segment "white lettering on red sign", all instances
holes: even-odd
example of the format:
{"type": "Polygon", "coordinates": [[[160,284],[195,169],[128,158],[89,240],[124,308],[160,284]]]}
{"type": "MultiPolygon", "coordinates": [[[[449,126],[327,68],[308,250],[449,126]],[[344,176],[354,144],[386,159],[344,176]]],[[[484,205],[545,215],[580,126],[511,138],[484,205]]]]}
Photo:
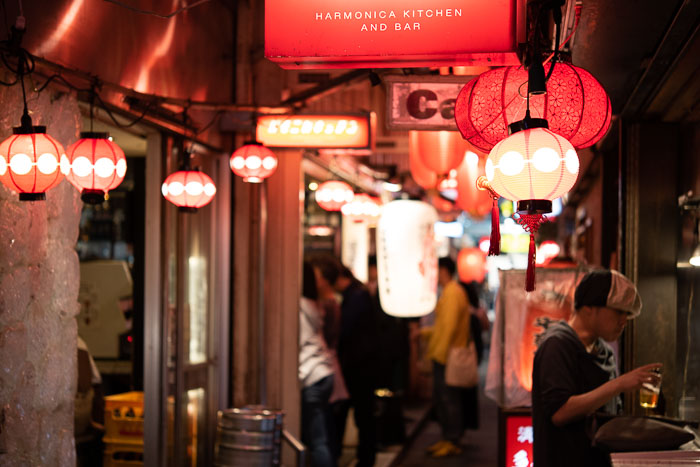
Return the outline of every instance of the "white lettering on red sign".
{"type": "MultiPolygon", "coordinates": [[[[380,20],[397,18],[397,13],[393,10],[366,10],[364,11],[316,11],[314,14],[316,21],[363,21],[363,23],[359,25],[359,32],[380,32],[389,30],[388,24],[384,22],[368,23],[364,21],[369,20],[380,20]]],[[[447,8],[445,9],[405,9],[400,12],[401,18],[420,19],[424,19],[448,17],[462,17],[462,8],[447,8]]],[[[421,29],[421,22],[395,22],[393,26],[393,30],[398,31],[417,31],[421,29]]]]}

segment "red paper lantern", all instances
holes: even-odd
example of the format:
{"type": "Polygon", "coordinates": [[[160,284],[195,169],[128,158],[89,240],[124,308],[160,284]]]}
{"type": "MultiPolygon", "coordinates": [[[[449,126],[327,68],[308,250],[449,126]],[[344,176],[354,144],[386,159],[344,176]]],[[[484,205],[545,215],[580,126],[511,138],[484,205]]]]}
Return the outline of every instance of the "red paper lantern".
{"type": "Polygon", "coordinates": [[[199,208],[208,204],[213,198],[216,193],[216,188],[211,178],[198,170],[181,170],[169,175],[164,182],[162,186],[162,195],[169,201],[179,207],[180,210],[186,212],[194,212],[199,208]]]}
{"type": "Polygon", "coordinates": [[[69,165],[62,145],[47,134],[44,126],[31,126],[31,121],[28,125],[13,128],[13,135],[0,143],[0,181],[12,190],[19,192],[19,199],[25,201],[45,200],[45,192],[59,183],[68,170],[69,165]]]}
{"type": "Polygon", "coordinates": [[[409,151],[409,168],[412,178],[418,185],[425,189],[431,189],[436,187],[438,180],[437,174],[426,167],[416,151],[409,151]]]}
{"type": "Polygon", "coordinates": [[[469,144],[462,139],[458,132],[450,131],[409,131],[409,158],[412,153],[417,154],[424,166],[435,173],[440,177],[446,176],[452,169],[456,169],[461,163],[464,158],[465,154],[470,148],[469,144]]]}
{"type": "Polygon", "coordinates": [[[491,189],[501,196],[517,202],[519,218],[515,220],[530,234],[530,240],[526,286],[527,291],[534,291],[535,245],[534,236],[544,219],[543,214],[551,212],[552,200],[561,196],[570,190],[576,181],[579,169],[579,159],[572,145],[564,138],[546,128],[546,120],[527,119],[513,125],[528,128],[517,132],[495,145],[489,156],[486,165],[486,176],[491,189]]]}
{"type": "Polygon", "coordinates": [[[485,278],[487,270],[486,267],[486,254],[478,248],[464,248],[458,253],[457,263],[458,275],[461,282],[468,283],[473,281],[482,282],[485,278]]]}
{"type": "Polygon", "coordinates": [[[327,211],[340,211],[343,206],[353,200],[355,195],[351,186],[344,182],[336,180],[333,180],[322,183],[315,192],[315,197],[316,201],[320,207],[327,211]]]}
{"type": "MultiPolygon", "coordinates": [[[[530,113],[533,118],[542,118],[548,121],[550,130],[566,138],[577,149],[589,147],[601,139],[609,129],[612,113],[610,101],[602,85],[587,71],[567,63],[557,63],[548,82],[546,94],[530,96],[530,113]]],[[[485,72],[465,85],[459,94],[455,106],[455,119],[462,136],[474,146],[488,152],[496,144],[508,136],[508,124],[524,119],[527,105],[527,91],[528,71],[521,67],[502,67],[485,72]]],[[[550,68],[549,63],[545,68],[546,74],[550,68]]]]}
{"type": "Polygon", "coordinates": [[[469,151],[465,157],[464,160],[457,170],[457,189],[458,195],[456,201],[457,206],[472,217],[478,219],[482,218],[492,210],[492,198],[488,191],[484,191],[476,189],[476,181],[478,177],[485,175],[485,166],[487,157],[479,157],[476,153],[469,151]]]}
{"type": "Polygon", "coordinates": [[[275,172],[278,164],[276,155],[270,150],[258,142],[248,142],[233,153],[230,159],[230,166],[232,171],[237,175],[243,177],[243,182],[256,183],[260,183],[275,172]]]}
{"type": "Polygon", "coordinates": [[[126,158],[122,149],[115,143],[109,140],[109,133],[81,132],[81,139],[67,148],[67,157],[70,163],[70,170],[67,176],[68,181],[76,187],[81,193],[81,200],[91,204],[97,204],[104,201],[106,192],[115,188],[123,181],[127,167],[126,158]]]}

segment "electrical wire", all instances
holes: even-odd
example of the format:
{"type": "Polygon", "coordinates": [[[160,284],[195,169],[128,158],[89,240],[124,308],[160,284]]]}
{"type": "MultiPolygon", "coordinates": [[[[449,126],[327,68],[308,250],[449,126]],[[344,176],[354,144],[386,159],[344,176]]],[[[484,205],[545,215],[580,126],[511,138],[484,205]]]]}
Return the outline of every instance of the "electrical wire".
{"type": "Polygon", "coordinates": [[[177,9],[168,14],[159,14],[159,13],[134,7],[123,3],[117,0],[103,0],[103,1],[114,4],[135,12],[141,14],[149,15],[164,19],[169,19],[173,17],[182,12],[207,2],[212,0],[198,0],[190,4],[177,9]]]}

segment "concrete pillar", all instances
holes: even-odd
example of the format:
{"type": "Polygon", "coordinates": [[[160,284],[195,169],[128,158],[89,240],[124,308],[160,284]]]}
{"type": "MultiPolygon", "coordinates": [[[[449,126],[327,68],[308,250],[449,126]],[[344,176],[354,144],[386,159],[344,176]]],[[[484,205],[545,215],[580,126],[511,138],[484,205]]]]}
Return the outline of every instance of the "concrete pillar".
{"type": "MultiPolygon", "coordinates": [[[[4,466],[74,466],[76,461],[73,432],[74,400],[77,381],[77,326],[75,318],[79,311],[78,296],[80,278],[78,257],[75,251],[82,205],[77,190],[65,180],[47,192],[46,200],[34,202],[19,201],[16,193],[0,184],[0,411],[0,464],[4,466]]],[[[39,95],[29,93],[29,106],[34,125],[46,125],[48,133],[65,146],[77,140],[80,117],[76,99],[67,94],[56,95],[47,89],[39,95]]],[[[0,140],[10,135],[13,126],[18,126],[22,109],[21,89],[16,87],[0,89],[0,140]]]]}

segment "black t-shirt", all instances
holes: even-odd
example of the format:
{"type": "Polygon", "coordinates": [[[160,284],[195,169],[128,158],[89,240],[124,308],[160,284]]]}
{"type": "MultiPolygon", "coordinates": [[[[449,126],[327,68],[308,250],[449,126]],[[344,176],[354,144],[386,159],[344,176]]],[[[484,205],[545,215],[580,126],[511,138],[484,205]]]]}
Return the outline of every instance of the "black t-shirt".
{"type": "MultiPolygon", "coordinates": [[[[612,349],[599,338],[592,353],[588,353],[573,329],[564,321],[551,324],[545,332],[534,357],[532,397],[534,442],[534,465],[538,467],[593,467],[610,465],[607,456],[591,446],[590,438],[586,430],[586,419],[576,420],[562,427],[555,426],[551,420],[552,416],[571,396],[586,393],[603,384],[617,375],[612,349]]],[[[620,399],[614,398],[604,409],[607,413],[616,411],[620,399]]]]}

